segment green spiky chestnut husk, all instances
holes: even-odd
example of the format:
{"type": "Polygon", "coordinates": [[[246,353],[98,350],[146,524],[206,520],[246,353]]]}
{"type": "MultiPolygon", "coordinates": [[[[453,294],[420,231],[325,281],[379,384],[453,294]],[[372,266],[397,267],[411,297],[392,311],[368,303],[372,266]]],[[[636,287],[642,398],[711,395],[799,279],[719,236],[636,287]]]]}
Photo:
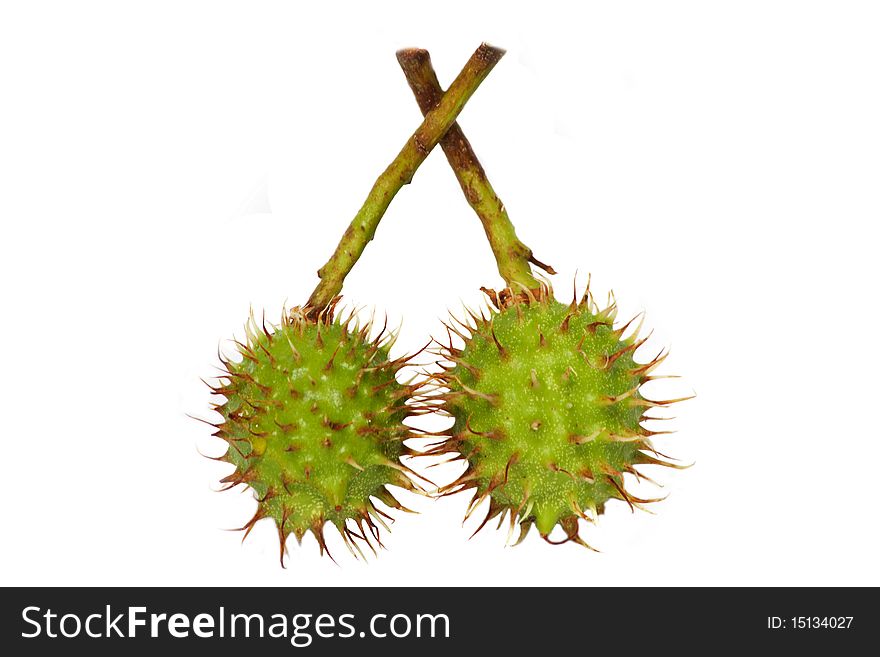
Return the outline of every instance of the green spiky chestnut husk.
{"type": "Polygon", "coordinates": [[[213,392],[226,398],[214,408],[224,417],[214,434],[228,443],[227,453],[217,459],[235,465],[235,470],[220,481],[228,488],[243,484],[251,488],[258,503],[256,513],[241,529],[247,534],[260,519],[271,518],[277,527],[283,566],[286,540],[291,533],[299,542],[309,530],[316,537],[322,555],[327,549],[323,530],[328,523],[337,529],[352,554],[364,556],[357,542],[381,545],[379,526],[387,528],[388,515],[373,503],[375,498],[391,508],[404,509],[387,486],[419,492],[407,475],[410,470],[399,461],[411,452],[402,442],[410,436],[410,430],[402,421],[412,412],[406,401],[412,397],[417,386],[400,384],[395,377],[407,359],[390,360],[388,353],[394,337],[382,333],[370,341],[371,325],[352,326],[352,313],[345,322],[330,318],[332,311],[311,322],[296,308],[277,326],[257,325],[252,316],[245,328],[245,342],[235,341],[241,361],[222,359],[225,370],[213,392]]]}
{"type": "Polygon", "coordinates": [[[557,524],[564,532],[563,542],[572,541],[590,548],[579,535],[579,519],[593,521],[613,498],[635,507],[655,500],[642,499],[625,490],[623,473],[638,474],[635,467],[641,464],[673,465],[659,458],[649,439],[655,433],[641,426],[648,409],[677,401],[649,401],[640,392],[640,387],[652,378],[649,373],[665,358],[663,353],[644,365],[636,362],[633,354],[647,338],[622,337],[629,324],[615,329],[616,305],[599,310],[589,292],[567,305],[556,300],[549,286],[516,296],[485,290],[493,304],[488,317],[469,312],[472,322],[459,323],[467,332],[446,326],[465,341],[461,350],[450,345],[440,352],[448,362],[435,378],[440,386],[440,406],[455,419],[446,439],[434,445],[429,454],[456,454],[469,463],[466,471],[454,482],[440,490],[443,495],[473,489],[475,493],[467,515],[488,497],[489,510],[478,531],[493,517],[509,515],[511,533],[518,522],[520,531],[516,544],[523,540],[533,525],[546,541],[557,524]]]}

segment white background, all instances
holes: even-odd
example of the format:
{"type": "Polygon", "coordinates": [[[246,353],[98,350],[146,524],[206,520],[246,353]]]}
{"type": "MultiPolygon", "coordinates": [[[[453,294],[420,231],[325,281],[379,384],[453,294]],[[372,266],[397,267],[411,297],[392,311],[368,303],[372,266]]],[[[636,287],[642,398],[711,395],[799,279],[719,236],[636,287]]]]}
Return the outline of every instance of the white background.
{"type": "MultiPolygon", "coordinates": [[[[4,3],[0,16],[0,189],[2,308],[0,581],[4,584],[424,585],[879,584],[877,223],[880,218],[880,15],[874,2],[764,2],[433,3],[153,2],[4,3]],[[243,545],[234,531],[254,510],[250,494],[212,492],[227,469],[198,455],[221,449],[187,413],[209,417],[209,396],[199,377],[213,374],[217,347],[240,333],[250,305],[277,321],[282,305],[304,302],[322,265],[371,185],[421,119],[393,55],[398,47],[429,48],[442,83],[449,83],[482,39],[509,51],[463,112],[462,124],[526,243],[558,269],[557,294],[566,297],[576,270],[600,295],[613,287],[624,317],[644,309],[654,334],[642,358],[668,344],[673,350],[661,372],[683,374],[663,392],[699,395],[676,409],[678,434],[656,443],[661,450],[696,464],[691,470],[654,472],[671,496],[649,516],[616,503],[586,537],[602,554],[544,544],[536,535],[517,548],[504,548],[505,531],[487,530],[468,542],[474,523],[460,527],[467,498],[407,499],[421,514],[399,518],[379,558],[357,563],[335,542],[339,566],[321,558],[311,537],[292,548],[286,571],[278,565],[275,531],[262,522],[243,545]]],[[[403,322],[397,355],[441,334],[448,308],[480,303],[479,286],[500,284],[481,230],[438,149],[398,197],[346,286],[346,299],[403,322]]]]}

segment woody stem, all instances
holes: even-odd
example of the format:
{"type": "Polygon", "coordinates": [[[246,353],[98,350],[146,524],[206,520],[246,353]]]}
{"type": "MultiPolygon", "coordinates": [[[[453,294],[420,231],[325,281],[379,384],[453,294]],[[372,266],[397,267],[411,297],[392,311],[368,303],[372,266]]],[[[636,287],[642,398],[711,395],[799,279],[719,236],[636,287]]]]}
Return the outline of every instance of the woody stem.
{"type": "Polygon", "coordinates": [[[307,302],[305,309],[307,316],[315,320],[334,300],[341,291],[344,280],[374,236],[378,224],[397,192],[410,181],[420,165],[453,124],[466,103],[503,55],[504,51],[484,43],[474,53],[449,88],[425,115],[424,120],[393,161],[376,181],[361,208],[355,216],[328,262],[318,272],[320,281],[307,302]]]}
{"type": "MultiPolygon", "coordinates": [[[[531,264],[539,267],[550,274],[555,274],[554,268],[537,260],[529,247],[519,240],[505,207],[493,188],[471,145],[458,124],[454,123],[441,140],[440,144],[468,202],[479,217],[496,260],[499,273],[514,293],[521,292],[520,288],[533,289],[540,287],[540,283],[533,275],[531,264]]],[[[443,92],[426,50],[412,48],[399,51],[397,57],[413,93],[423,114],[427,115],[442,101],[443,92]]]]}

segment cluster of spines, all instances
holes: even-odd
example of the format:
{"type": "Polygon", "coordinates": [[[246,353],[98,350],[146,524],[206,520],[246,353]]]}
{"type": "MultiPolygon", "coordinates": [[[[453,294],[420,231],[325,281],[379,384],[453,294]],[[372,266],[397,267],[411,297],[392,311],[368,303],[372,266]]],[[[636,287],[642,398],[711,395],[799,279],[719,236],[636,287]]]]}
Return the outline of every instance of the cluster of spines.
{"type": "Polygon", "coordinates": [[[258,505],[255,515],[237,531],[244,531],[243,541],[258,521],[273,516],[277,529],[283,566],[288,536],[292,533],[299,543],[309,530],[318,542],[321,554],[329,553],[323,530],[328,522],[336,527],[349,551],[356,557],[365,557],[357,541],[364,543],[375,554],[374,543],[383,548],[379,527],[386,529],[392,518],[372,501],[374,497],[390,508],[409,512],[384,485],[389,484],[423,495],[424,490],[413,482],[419,476],[399,460],[414,453],[402,442],[413,435],[402,419],[427,412],[418,402],[421,383],[399,383],[396,376],[412,356],[389,360],[387,356],[397,334],[387,332],[387,321],[373,340],[368,339],[373,327],[372,318],[361,326],[353,309],[344,320],[334,320],[335,302],[312,322],[299,307],[283,312],[281,326],[267,326],[264,315],[259,326],[252,314],[245,328],[245,341],[232,340],[243,360],[236,362],[217,353],[223,367],[215,385],[205,382],[214,394],[226,398],[211,407],[223,416],[223,422],[209,423],[215,430],[212,435],[225,441],[229,447],[222,456],[208,458],[236,465],[235,471],[220,480],[224,491],[242,484],[253,488],[258,505]],[[336,436],[343,442],[354,435],[372,441],[382,455],[379,462],[361,464],[350,453],[341,461],[355,472],[383,468],[383,484],[362,491],[362,506],[344,509],[339,503],[329,513],[314,517],[308,525],[288,525],[296,509],[276,506],[284,496],[292,497],[299,482],[312,478],[311,466],[306,463],[299,474],[281,471],[274,482],[261,481],[256,463],[266,451],[268,440],[283,440],[285,452],[293,455],[301,449],[295,440],[301,420],[296,418],[280,423],[277,416],[294,402],[301,406],[320,384],[314,373],[306,373],[304,389],[298,389],[290,379],[290,365],[301,365],[304,358],[290,336],[291,329],[300,337],[313,332],[313,347],[319,351],[326,349],[327,332],[337,326],[342,336],[320,370],[329,373],[337,361],[356,356],[360,347],[363,359],[349,384],[341,392],[347,404],[368,397],[389,404],[381,409],[382,419],[373,411],[364,411],[359,419],[336,420],[315,400],[306,405],[309,422],[319,422],[326,435],[319,444],[326,450],[333,450],[336,436]],[[281,390],[258,380],[253,369],[268,362],[287,382],[281,390]],[[282,338],[287,362],[282,362],[274,348],[282,338]],[[271,427],[261,426],[274,414],[271,427]]]}
{"type": "MultiPolygon", "coordinates": [[[[465,312],[471,321],[462,321],[450,313],[451,323],[444,323],[449,343],[438,343],[439,350],[432,352],[444,360],[438,362],[441,372],[429,375],[433,389],[426,394],[426,402],[436,412],[456,419],[450,431],[421,433],[440,439],[426,448],[425,455],[450,455],[443,463],[464,461],[468,467],[455,481],[438,489],[441,496],[473,489],[474,493],[465,513],[465,522],[485,499],[489,501],[488,513],[472,535],[477,533],[492,519],[499,516],[499,529],[507,515],[510,526],[507,542],[511,540],[515,527],[519,523],[520,533],[514,545],[522,543],[533,523],[533,503],[527,491],[517,503],[501,502],[493,495],[507,485],[511,467],[516,465],[520,455],[513,452],[502,470],[488,477],[475,465],[482,440],[503,441],[507,438],[499,427],[477,432],[471,425],[470,419],[456,412],[459,402],[466,399],[483,401],[492,406],[498,402],[493,396],[465,384],[457,373],[464,372],[478,379],[481,371],[463,358],[466,349],[455,347],[455,335],[467,345],[477,334],[490,338],[502,362],[511,356],[496,334],[493,323],[499,312],[515,312],[521,323],[524,306],[555,302],[551,287],[545,284],[538,290],[523,289],[520,293],[482,289],[492,304],[487,315],[481,307],[478,314],[465,306],[465,312]]],[[[572,317],[585,312],[593,316],[586,330],[594,331],[603,326],[620,342],[620,348],[592,361],[583,348],[583,337],[575,349],[577,356],[599,370],[607,371],[625,355],[632,365],[627,371],[636,381],[635,385],[619,394],[606,396],[601,401],[607,404],[623,404],[637,414],[633,430],[620,434],[597,431],[590,435],[568,435],[572,444],[585,444],[597,439],[601,432],[603,440],[632,446],[632,460],[615,467],[609,463],[600,463],[594,470],[582,469],[569,473],[551,461],[546,467],[551,471],[607,489],[607,498],[625,501],[633,511],[660,499],[643,499],[626,490],[623,474],[628,472],[639,481],[655,482],[635,468],[640,465],[655,465],[679,469],[690,467],[672,463],[652,445],[650,438],[670,431],[654,431],[642,426],[642,422],[672,419],[646,415],[651,408],[663,408],[689,398],[650,400],[640,394],[639,388],[649,381],[672,377],[651,375],[669,354],[664,349],[646,363],[635,363],[633,353],[651,337],[638,338],[641,322],[627,339],[623,337],[639,315],[615,329],[617,305],[612,292],[605,308],[599,309],[588,285],[579,299],[576,290],[565,317],[559,324],[540,331],[535,348],[544,349],[550,330],[567,334],[572,317]]],[[[571,541],[593,550],[579,535],[579,519],[592,523],[604,512],[604,501],[585,508],[575,499],[569,499],[571,515],[561,517],[559,523],[566,536],[560,541],[551,540],[548,532],[541,532],[543,540],[555,544],[571,541]]],[[[541,384],[534,369],[530,373],[530,386],[537,389],[541,384]]],[[[562,373],[563,380],[575,374],[573,367],[562,373]]]]}

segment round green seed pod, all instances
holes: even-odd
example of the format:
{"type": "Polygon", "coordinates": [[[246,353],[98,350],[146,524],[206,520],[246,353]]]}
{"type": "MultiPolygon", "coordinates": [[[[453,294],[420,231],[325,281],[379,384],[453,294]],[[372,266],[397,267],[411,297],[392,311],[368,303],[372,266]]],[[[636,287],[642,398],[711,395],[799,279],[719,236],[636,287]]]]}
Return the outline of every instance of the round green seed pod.
{"type": "Polygon", "coordinates": [[[408,404],[419,386],[400,384],[395,376],[408,359],[391,360],[388,353],[395,336],[382,333],[370,341],[371,325],[353,325],[351,314],[345,322],[330,318],[331,312],[312,322],[296,308],[277,326],[257,325],[252,316],[247,325],[245,342],[235,341],[241,360],[221,359],[225,370],[212,390],[226,399],[213,408],[223,416],[214,435],[228,442],[227,452],[217,459],[236,466],[233,472],[221,480],[227,489],[242,484],[251,488],[258,503],[256,513],[241,529],[247,534],[260,519],[271,518],[277,527],[283,566],[287,538],[292,533],[299,542],[309,530],[316,537],[322,555],[327,549],[323,529],[328,523],[337,529],[352,554],[363,557],[358,540],[375,552],[372,543],[380,545],[379,525],[386,528],[389,517],[373,500],[397,509],[404,509],[388,489],[389,485],[421,493],[408,476],[411,471],[399,459],[412,453],[403,443],[412,433],[403,421],[413,410],[408,404]]]}
{"type": "Polygon", "coordinates": [[[431,447],[427,454],[457,454],[469,464],[459,479],[440,490],[443,495],[469,490],[475,491],[467,516],[485,499],[489,500],[488,514],[478,530],[494,517],[509,514],[511,532],[518,523],[520,543],[533,525],[546,541],[557,524],[564,530],[564,539],[589,547],[579,535],[579,519],[594,521],[611,498],[621,500],[633,508],[655,500],[642,499],[625,490],[623,473],[639,474],[634,467],[643,463],[679,467],[662,460],[649,441],[655,433],[642,426],[646,410],[679,400],[650,401],[640,393],[640,387],[652,378],[649,373],[666,357],[662,353],[646,364],[636,363],[634,353],[647,338],[622,337],[630,324],[615,328],[616,305],[599,310],[589,293],[567,305],[556,300],[549,287],[515,296],[484,289],[494,304],[489,315],[469,313],[473,323],[459,323],[466,331],[447,326],[464,340],[463,349],[445,345],[440,354],[446,359],[442,374],[435,375],[441,407],[455,420],[445,439],[431,447]]]}

